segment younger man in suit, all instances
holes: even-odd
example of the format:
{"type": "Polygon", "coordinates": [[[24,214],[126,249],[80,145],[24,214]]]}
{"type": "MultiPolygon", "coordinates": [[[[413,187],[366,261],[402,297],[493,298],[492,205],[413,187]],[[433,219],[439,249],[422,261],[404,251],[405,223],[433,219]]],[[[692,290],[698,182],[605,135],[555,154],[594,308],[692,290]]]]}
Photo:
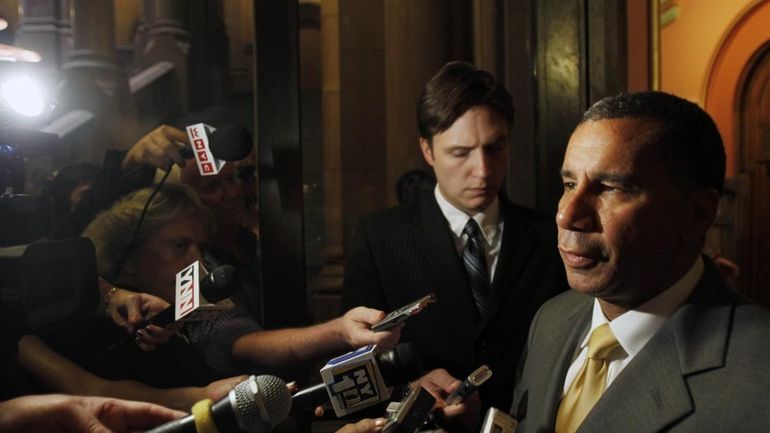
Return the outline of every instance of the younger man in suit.
{"type": "Polygon", "coordinates": [[[409,320],[401,335],[401,341],[411,341],[422,351],[426,368],[445,368],[456,377],[463,378],[482,364],[487,364],[495,373],[480,391],[484,406],[506,407],[510,405],[514,374],[529,324],[536,310],[547,299],[567,287],[555,247],[555,229],[549,218],[507,200],[500,192],[508,164],[510,132],[514,112],[510,94],[488,73],[463,62],[452,62],[445,65],[425,86],[418,104],[419,145],[426,162],[433,168],[437,182],[435,190],[416,201],[363,218],[356,227],[356,238],[345,270],[343,308],[361,305],[391,311],[431,293],[436,293],[437,302],[409,320]]]}
{"type": "Polygon", "coordinates": [[[654,432],[765,431],[770,425],[770,372],[770,313],[746,301],[727,287],[710,259],[700,255],[706,231],[714,220],[725,175],[725,154],[720,134],[708,114],[691,102],[661,92],[640,92],[605,98],[588,110],[569,141],[561,172],[564,188],[557,215],[558,246],[572,290],[546,302],[531,324],[526,360],[514,397],[512,413],[519,421],[518,432],[654,432]]]}

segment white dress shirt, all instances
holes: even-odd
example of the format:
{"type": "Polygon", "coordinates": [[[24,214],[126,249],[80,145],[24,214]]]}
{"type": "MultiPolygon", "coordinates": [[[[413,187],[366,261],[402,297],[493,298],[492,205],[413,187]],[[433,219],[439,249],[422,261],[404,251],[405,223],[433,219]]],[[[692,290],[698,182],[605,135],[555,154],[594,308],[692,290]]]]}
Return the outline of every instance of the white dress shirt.
{"type": "Polygon", "coordinates": [[[598,299],[594,299],[591,328],[581,343],[580,352],[571,365],[565,378],[563,392],[566,393],[585,361],[588,349],[587,345],[590,336],[594,329],[605,323],[609,323],[610,328],[623,350],[615,349],[608,358],[607,387],[614,381],[621,372],[642,349],[647,343],[688,298],[702,276],[704,264],[700,255],[691,268],[681,279],[666,290],[638,307],[619,316],[612,321],[608,321],[601,309],[598,299]]]}
{"type": "MultiPolygon", "coordinates": [[[[504,222],[500,216],[499,199],[497,197],[484,211],[476,214],[472,217],[478,224],[481,229],[489,274],[489,281],[492,282],[494,277],[500,251],[501,245],[504,222]]],[[[458,254],[463,250],[467,241],[467,237],[462,235],[463,229],[471,217],[455,207],[444,198],[437,185],[434,191],[437,202],[442,212],[449,224],[458,254]]]]}

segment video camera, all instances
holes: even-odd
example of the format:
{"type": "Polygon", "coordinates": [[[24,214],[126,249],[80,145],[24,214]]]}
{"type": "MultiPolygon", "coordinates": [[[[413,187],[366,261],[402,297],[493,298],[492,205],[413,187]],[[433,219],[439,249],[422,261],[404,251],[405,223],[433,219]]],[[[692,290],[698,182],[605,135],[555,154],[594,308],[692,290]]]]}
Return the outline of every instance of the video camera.
{"type": "Polygon", "coordinates": [[[14,128],[0,128],[0,246],[8,246],[28,243],[46,236],[49,226],[48,215],[48,207],[43,197],[24,194],[26,187],[27,177],[25,156],[36,155],[42,155],[54,153],[59,142],[58,136],[54,134],[14,128]]]}

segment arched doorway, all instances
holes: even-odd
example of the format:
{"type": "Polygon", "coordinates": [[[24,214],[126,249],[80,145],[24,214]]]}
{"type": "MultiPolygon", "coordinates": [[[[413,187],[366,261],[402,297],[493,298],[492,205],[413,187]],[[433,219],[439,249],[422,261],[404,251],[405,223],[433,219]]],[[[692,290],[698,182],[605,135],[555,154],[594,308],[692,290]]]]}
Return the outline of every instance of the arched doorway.
{"type": "Polygon", "coordinates": [[[739,141],[736,154],[738,176],[744,176],[748,181],[748,194],[744,225],[746,233],[740,247],[744,265],[740,283],[743,292],[757,302],[770,307],[770,293],[766,284],[770,279],[770,43],[764,45],[748,63],[739,86],[738,112],[739,116],[739,141]]]}

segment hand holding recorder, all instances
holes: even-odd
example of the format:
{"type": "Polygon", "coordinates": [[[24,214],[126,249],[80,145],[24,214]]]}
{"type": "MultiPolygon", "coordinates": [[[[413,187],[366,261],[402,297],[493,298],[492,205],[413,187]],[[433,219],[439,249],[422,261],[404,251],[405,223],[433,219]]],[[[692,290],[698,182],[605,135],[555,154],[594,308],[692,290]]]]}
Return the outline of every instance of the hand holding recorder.
{"type": "Polygon", "coordinates": [[[357,307],[348,311],[339,319],[341,324],[341,329],[344,339],[350,348],[357,348],[369,345],[377,345],[383,350],[389,349],[393,347],[398,343],[402,327],[391,327],[383,332],[378,332],[373,329],[373,324],[380,322],[386,317],[384,312],[366,307],[357,307]]]}
{"type": "Polygon", "coordinates": [[[468,376],[455,391],[446,398],[447,405],[454,405],[462,402],[480,386],[492,376],[492,370],[486,365],[482,365],[468,376]]]}
{"type": "Polygon", "coordinates": [[[428,305],[436,301],[436,295],[432,293],[430,294],[391,312],[381,320],[372,326],[372,330],[376,332],[387,330],[405,321],[410,317],[419,313],[428,305]]]}
{"type": "MultiPolygon", "coordinates": [[[[432,413],[435,422],[445,430],[450,431],[473,431],[478,428],[481,408],[481,401],[477,392],[472,392],[476,389],[474,385],[469,385],[470,377],[463,382],[453,377],[445,369],[437,369],[429,372],[410,385],[414,389],[421,386],[436,399],[436,404],[432,413]],[[449,404],[450,399],[456,403],[449,404]]],[[[471,374],[472,378],[480,370],[484,371],[485,365],[471,374]]],[[[485,379],[479,382],[474,379],[479,387],[485,379]]]]}

